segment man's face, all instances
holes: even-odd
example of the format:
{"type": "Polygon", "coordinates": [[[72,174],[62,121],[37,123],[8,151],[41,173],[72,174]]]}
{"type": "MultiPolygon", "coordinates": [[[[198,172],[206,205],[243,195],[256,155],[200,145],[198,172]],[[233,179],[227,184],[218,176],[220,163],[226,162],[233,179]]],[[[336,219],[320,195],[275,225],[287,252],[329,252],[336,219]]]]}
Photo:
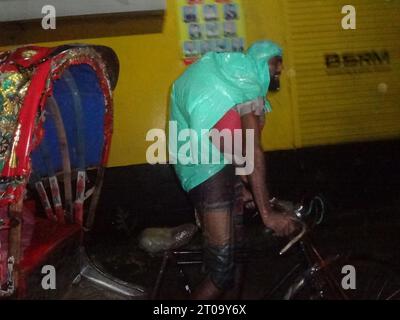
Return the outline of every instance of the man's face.
{"type": "Polygon", "coordinates": [[[282,70],[282,57],[276,56],[277,57],[272,57],[269,61],[270,80],[269,91],[278,91],[280,88],[280,77],[282,70]]]}

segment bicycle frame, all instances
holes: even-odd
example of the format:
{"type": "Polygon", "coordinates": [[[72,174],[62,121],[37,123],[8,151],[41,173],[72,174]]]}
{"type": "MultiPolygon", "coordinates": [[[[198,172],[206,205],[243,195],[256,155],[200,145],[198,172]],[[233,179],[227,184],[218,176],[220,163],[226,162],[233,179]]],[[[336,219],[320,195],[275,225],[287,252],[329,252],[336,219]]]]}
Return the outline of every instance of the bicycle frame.
{"type": "MultiPolygon", "coordinates": [[[[285,300],[289,300],[293,298],[298,291],[309,281],[320,282],[327,283],[331,293],[333,294],[335,299],[348,300],[348,298],[341,286],[337,282],[329,269],[329,266],[340,258],[340,254],[332,257],[323,258],[314,244],[308,235],[304,235],[299,244],[300,249],[304,258],[305,266],[300,274],[288,288],[284,297],[285,300]]],[[[272,298],[275,293],[285,285],[287,280],[298,271],[302,267],[302,263],[298,263],[288,272],[280,280],[263,298],[272,298]]],[[[322,289],[318,294],[323,294],[322,289]]]]}
{"type": "MultiPolygon", "coordinates": [[[[274,287],[263,295],[264,298],[272,298],[276,292],[284,287],[289,279],[294,275],[299,272],[300,276],[293,282],[290,285],[284,296],[285,299],[291,299],[305,283],[311,279],[316,279],[323,278],[324,283],[327,283],[337,299],[343,299],[347,300],[347,297],[343,290],[332,275],[329,269],[329,265],[340,257],[339,255],[330,258],[324,259],[310,238],[309,233],[313,226],[321,221],[314,223],[308,228],[301,220],[311,212],[315,203],[311,202],[310,208],[307,213],[303,216],[304,207],[301,206],[294,210],[294,214],[299,220],[303,227],[300,233],[290,241],[288,245],[279,253],[282,254],[289,250],[294,244],[298,243],[304,258],[302,262],[295,264],[278,282],[274,287]]],[[[191,293],[191,288],[182,266],[199,264],[203,263],[201,250],[178,250],[165,252],[163,258],[157,279],[151,295],[151,299],[157,299],[164,275],[170,261],[172,260],[178,267],[180,276],[183,279],[185,291],[189,297],[191,293]],[[186,258],[181,262],[180,257],[186,258]],[[192,257],[188,261],[187,257],[192,257]]],[[[236,261],[245,262],[249,255],[256,253],[256,250],[242,250],[236,251],[235,256],[236,261]]],[[[276,200],[272,200],[276,205],[276,200]]]]}

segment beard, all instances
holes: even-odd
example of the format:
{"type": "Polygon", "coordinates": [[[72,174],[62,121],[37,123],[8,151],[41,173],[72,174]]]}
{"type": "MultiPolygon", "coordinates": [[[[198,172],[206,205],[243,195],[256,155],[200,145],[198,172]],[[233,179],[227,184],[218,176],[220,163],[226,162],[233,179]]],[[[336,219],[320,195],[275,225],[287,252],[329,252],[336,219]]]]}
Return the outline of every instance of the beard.
{"type": "Polygon", "coordinates": [[[280,89],[280,81],[279,76],[275,75],[272,75],[270,79],[269,89],[267,90],[272,91],[279,91],[280,89]]]}

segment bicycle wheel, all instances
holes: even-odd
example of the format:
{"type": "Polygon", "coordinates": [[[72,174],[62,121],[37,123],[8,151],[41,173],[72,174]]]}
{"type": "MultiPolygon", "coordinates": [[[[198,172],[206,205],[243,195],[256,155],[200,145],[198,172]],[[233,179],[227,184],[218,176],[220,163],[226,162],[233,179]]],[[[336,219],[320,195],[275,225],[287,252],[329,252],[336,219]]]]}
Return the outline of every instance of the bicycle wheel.
{"type": "Polygon", "coordinates": [[[338,259],[320,268],[309,269],[293,283],[285,296],[286,299],[297,300],[400,300],[400,277],[388,267],[381,263],[372,260],[356,259],[338,259]]]}

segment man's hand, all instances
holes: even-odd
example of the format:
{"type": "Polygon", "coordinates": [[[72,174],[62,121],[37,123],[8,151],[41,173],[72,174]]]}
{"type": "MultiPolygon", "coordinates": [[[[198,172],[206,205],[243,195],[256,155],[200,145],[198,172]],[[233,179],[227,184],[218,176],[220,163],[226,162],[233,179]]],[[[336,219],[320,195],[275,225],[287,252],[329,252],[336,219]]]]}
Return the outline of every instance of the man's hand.
{"type": "Polygon", "coordinates": [[[269,213],[265,214],[262,215],[263,222],[266,227],[273,230],[278,236],[288,236],[294,232],[296,230],[295,219],[289,215],[283,213],[279,213],[274,211],[270,211],[269,213]]]}
{"type": "Polygon", "coordinates": [[[242,198],[243,196],[244,207],[249,210],[255,210],[256,208],[256,204],[255,204],[253,196],[250,190],[249,190],[244,186],[242,190],[242,198]]]}

